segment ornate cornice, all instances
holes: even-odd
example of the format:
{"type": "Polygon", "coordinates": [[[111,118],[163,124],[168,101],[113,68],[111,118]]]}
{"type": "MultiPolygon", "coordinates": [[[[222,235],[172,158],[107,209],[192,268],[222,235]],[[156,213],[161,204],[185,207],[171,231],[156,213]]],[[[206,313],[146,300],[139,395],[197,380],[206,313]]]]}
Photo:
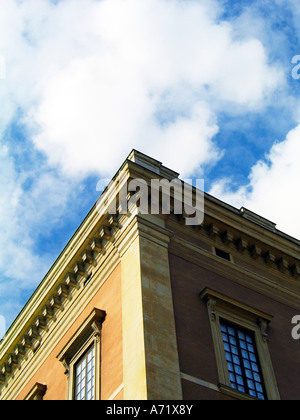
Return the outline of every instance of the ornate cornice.
{"type": "MultiPolygon", "coordinates": [[[[112,216],[108,215],[106,218],[102,218],[99,226],[93,233],[92,237],[87,236],[79,251],[74,256],[68,266],[68,271],[63,274],[56,283],[55,287],[43,301],[38,311],[31,314],[30,321],[26,323],[26,327],[18,333],[17,339],[13,341],[13,345],[6,350],[4,357],[1,358],[0,375],[0,389],[7,385],[9,380],[17,369],[22,369],[23,362],[27,360],[30,352],[35,353],[64,309],[67,302],[74,298],[74,294],[80,292],[92,275],[94,270],[103,259],[110,244],[114,242],[116,234],[122,226],[121,221],[125,217],[121,215],[116,215],[112,216]]],[[[5,339],[2,345],[2,349],[5,344],[5,339]]]]}
{"type": "Polygon", "coordinates": [[[177,220],[180,225],[184,226],[184,230],[188,229],[194,232],[194,237],[205,238],[209,239],[212,246],[220,246],[229,253],[237,252],[250,260],[267,268],[271,268],[295,280],[300,280],[300,258],[295,256],[295,252],[288,254],[282,250],[281,243],[282,239],[277,236],[276,232],[272,232],[273,245],[270,240],[264,241],[264,232],[262,227],[260,227],[261,232],[255,237],[243,232],[245,220],[241,217],[240,222],[240,229],[231,226],[223,220],[218,220],[205,213],[203,225],[190,227],[185,226],[185,217],[181,215],[174,215],[172,220],[177,220]]]}

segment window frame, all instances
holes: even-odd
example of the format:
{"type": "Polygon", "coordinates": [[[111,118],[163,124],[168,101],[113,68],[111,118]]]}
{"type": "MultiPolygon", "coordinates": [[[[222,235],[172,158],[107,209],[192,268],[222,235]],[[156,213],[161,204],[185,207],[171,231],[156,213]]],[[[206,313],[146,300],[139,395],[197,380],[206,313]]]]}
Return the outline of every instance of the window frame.
{"type": "Polygon", "coordinates": [[[219,258],[232,263],[233,261],[233,259],[231,253],[228,252],[223,250],[223,249],[216,247],[214,247],[214,254],[219,258]]]}
{"type": "Polygon", "coordinates": [[[97,377],[96,372],[100,369],[99,365],[96,361],[98,360],[98,344],[97,346],[99,340],[93,337],[92,339],[88,340],[85,344],[69,363],[69,368],[71,376],[70,381],[70,391],[72,391],[71,399],[76,401],[76,373],[77,365],[93,347],[94,351],[94,368],[93,366],[94,372],[94,379],[93,400],[99,399],[97,388],[97,384],[98,380],[96,380],[97,377]]]}
{"type": "Polygon", "coordinates": [[[209,288],[205,288],[200,294],[201,299],[205,302],[207,306],[213,341],[219,378],[219,382],[218,386],[221,392],[238,399],[259,399],[248,394],[236,390],[231,387],[221,329],[221,320],[235,325],[241,328],[252,332],[254,338],[264,383],[267,400],[280,400],[280,397],[272,364],[267,342],[267,333],[269,325],[273,317],[272,316],[233,299],[209,288]]]}
{"type": "MultiPolygon", "coordinates": [[[[254,393],[259,392],[264,398],[254,397],[263,400],[267,399],[267,397],[264,380],[256,344],[255,336],[252,331],[244,328],[239,325],[230,322],[222,318],[220,321],[221,333],[223,338],[223,342],[225,353],[226,354],[225,346],[229,347],[228,352],[232,361],[230,362],[226,359],[227,369],[230,377],[229,362],[233,365],[234,368],[232,372],[236,380],[236,374],[242,378],[243,384],[241,385],[235,380],[237,387],[240,385],[246,390],[241,392],[251,396],[251,390],[248,384],[249,379],[256,382],[261,386],[261,390],[253,389],[254,393]],[[245,358],[242,352],[246,352],[249,356],[249,349],[248,344],[251,347],[252,359],[245,358]],[[245,361],[248,361],[250,371],[252,379],[246,373],[245,361]],[[256,373],[260,376],[260,381],[256,380],[252,377],[256,373]],[[255,363],[257,370],[253,371],[252,369],[251,360],[255,363]],[[234,341],[233,347],[236,349],[233,353],[231,347],[231,337],[234,341]],[[225,341],[223,334],[225,334],[229,341],[225,341]],[[242,342],[244,343],[244,348],[240,347],[242,342]],[[235,371],[238,367],[239,372],[235,371]],[[240,337],[242,333],[244,338],[240,337]]],[[[237,389],[231,385],[232,389],[237,389]]]]}
{"type": "Polygon", "coordinates": [[[76,380],[75,375],[76,369],[76,365],[88,350],[93,346],[94,348],[94,400],[100,400],[101,394],[101,368],[100,364],[101,360],[101,338],[102,324],[106,315],[105,311],[95,308],[93,310],[84,322],[57,356],[58,360],[64,365],[67,378],[67,391],[66,400],[75,400],[75,390],[76,380]]]}

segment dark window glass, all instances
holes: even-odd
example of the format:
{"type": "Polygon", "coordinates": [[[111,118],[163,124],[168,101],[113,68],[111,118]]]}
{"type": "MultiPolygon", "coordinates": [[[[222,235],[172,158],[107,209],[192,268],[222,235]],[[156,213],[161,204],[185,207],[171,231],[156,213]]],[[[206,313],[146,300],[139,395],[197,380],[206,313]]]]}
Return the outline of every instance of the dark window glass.
{"type": "Polygon", "coordinates": [[[92,346],[81,358],[75,365],[75,400],[94,400],[94,346],[92,346]]]}
{"type": "Polygon", "coordinates": [[[266,399],[266,395],[262,375],[255,344],[254,334],[250,331],[246,330],[221,320],[221,330],[230,382],[232,388],[262,400],[266,399]]]}
{"type": "Polygon", "coordinates": [[[231,261],[230,256],[230,254],[217,248],[215,248],[216,255],[228,261],[231,261]]]}

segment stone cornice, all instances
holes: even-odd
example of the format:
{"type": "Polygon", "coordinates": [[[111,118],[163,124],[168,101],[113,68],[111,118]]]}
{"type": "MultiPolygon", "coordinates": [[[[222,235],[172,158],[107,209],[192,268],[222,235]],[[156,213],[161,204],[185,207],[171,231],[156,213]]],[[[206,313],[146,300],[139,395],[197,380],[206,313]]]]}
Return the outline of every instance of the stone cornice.
{"type": "Polygon", "coordinates": [[[188,231],[182,215],[178,221],[178,216],[174,215],[169,223],[171,228],[175,225],[183,225],[175,229],[185,235],[191,234],[195,239],[198,238],[204,240],[212,246],[219,247],[219,246],[230,254],[234,253],[247,260],[254,262],[259,266],[275,270],[286,278],[292,279],[300,283],[300,264],[299,253],[300,247],[294,242],[290,248],[290,243],[286,244],[286,241],[275,232],[270,232],[260,226],[253,226],[252,222],[236,215],[232,218],[225,213],[220,214],[215,211],[211,211],[205,200],[206,207],[204,221],[201,226],[188,227],[188,231]]]}
{"type": "Polygon", "coordinates": [[[300,280],[300,271],[299,248],[297,257],[294,252],[287,254],[287,246],[283,251],[280,241],[277,242],[277,237],[276,232],[272,234],[272,241],[261,235],[254,236],[253,234],[250,236],[247,230],[243,233],[243,223],[241,223],[239,232],[236,227],[233,228],[226,223],[215,222],[207,217],[203,227],[207,235],[212,239],[218,239],[222,246],[228,249],[229,254],[233,250],[237,251],[241,254],[260,264],[262,264],[266,267],[275,269],[284,274],[297,280],[300,280]]]}
{"type": "Polygon", "coordinates": [[[73,299],[74,294],[82,289],[89,280],[99,264],[103,265],[106,257],[106,252],[115,239],[115,236],[121,227],[121,221],[126,219],[126,216],[116,216],[112,217],[108,216],[99,218],[95,229],[93,229],[85,235],[81,235],[82,239],[76,248],[72,256],[70,252],[70,261],[65,262],[65,270],[60,270],[61,276],[58,278],[51,279],[55,287],[47,287],[48,277],[45,278],[39,289],[42,293],[42,284],[47,291],[39,295],[36,291],[31,301],[29,301],[21,319],[17,319],[8,334],[2,342],[0,357],[1,362],[0,369],[0,388],[6,385],[16,369],[20,369],[24,361],[28,358],[29,352],[35,353],[40,346],[45,337],[52,329],[64,308],[67,303],[73,299]]]}
{"type": "MultiPolygon", "coordinates": [[[[205,219],[202,226],[194,226],[194,230],[205,230],[212,238],[219,237],[226,246],[233,246],[241,252],[247,251],[254,259],[262,257],[266,264],[271,265],[278,268],[281,272],[285,272],[298,279],[300,272],[300,241],[280,231],[276,228],[276,224],[256,214],[245,208],[237,209],[206,193],[204,195],[204,211],[205,219]],[[259,252],[263,252],[262,256],[259,252]],[[273,255],[275,258],[273,262],[273,255]]],[[[157,170],[147,170],[147,168],[130,161],[128,161],[127,168],[131,178],[141,178],[147,181],[149,186],[152,178],[161,178],[164,176],[159,172],[160,162],[157,162],[157,170]]],[[[184,226],[185,224],[185,219],[184,215],[176,215],[177,221],[184,226]]],[[[166,177],[169,180],[176,178],[178,174],[170,171],[166,177]]],[[[171,191],[171,212],[172,210],[172,189],[171,191]]]]}
{"type": "Polygon", "coordinates": [[[254,238],[272,246],[277,247],[287,254],[294,257],[299,258],[300,241],[276,229],[275,224],[264,219],[257,215],[253,216],[255,214],[244,208],[239,210],[205,193],[205,210],[204,212],[206,216],[210,216],[216,221],[222,222],[248,236],[254,238]],[[265,221],[260,223],[259,224],[258,219],[262,219],[265,221]],[[251,214],[252,217],[248,216],[244,214],[251,214]]]}

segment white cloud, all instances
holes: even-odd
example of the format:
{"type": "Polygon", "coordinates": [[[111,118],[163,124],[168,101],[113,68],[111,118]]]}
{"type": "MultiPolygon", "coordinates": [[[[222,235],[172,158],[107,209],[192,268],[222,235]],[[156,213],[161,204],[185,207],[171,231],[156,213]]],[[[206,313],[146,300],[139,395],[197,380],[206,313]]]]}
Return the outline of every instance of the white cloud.
{"type": "Polygon", "coordinates": [[[92,172],[111,174],[133,147],[157,154],[157,141],[149,139],[148,133],[155,133],[161,144],[160,159],[168,162],[170,133],[176,133],[171,145],[182,157],[176,164],[179,170],[193,169],[203,163],[200,150],[205,151],[206,162],[217,157],[217,148],[211,139],[216,132],[216,121],[211,125],[211,118],[206,119],[207,113],[214,114],[214,106],[228,110],[228,102],[242,111],[255,110],[264,106],[270,95],[282,81],[282,72],[277,68],[269,65],[266,51],[259,40],[238,38],[231,24],[217,21],[219,7],[217,2],[149,0],[62,1],[55,5],[47,0],[20,2],[9,0],[9,7],[3,10],[0,33],[0,52],[6,56],[8,80],[4,99],[8,104],[5,122],[10,123],[14,110],[21,106],[27,113],[27,122],[34,130],[33,140],[36,147],[47,155],[51,164],[58,165],[70,176],[83,176],[92,172]],[[158,125],[156,114],[167,91],[176,101],[169,104],[169,112],[174,114],[168,127],[158,125]],[[183,113],[177,113],[183,87],[186,93],[193,92],[185,101],[189,104],[183,113]],[[190,144],[190,154],[186,150],[185,141],[192,134],[190,144]],[[193,166],[188,165],[190,158],[194,159],[193,166]],[[195,161],[195,149],[200,160],[195,161]],[[149,142],[153,141],[153,148],[149,147],[149,142]],[[202,108],[205,114],[198,114],[202,108]]]}
{"type": "Polygon", "coordinates": [[[72,220],[74,209],[74,203],[80,192],[74,188],[77,184],[61,177],[42,164],[25,172],[17,166],[20,161],[12,157],[10,148],[0,144],[0,290],[0,300],[1,314],[5,315],[7,326],[11,323],[37,285],[38,285],[51,266],[59,249],[64,243],[62,238],[57,238],[55,246],[52,232],[54,228],[61,225],[63,219],[66,224],[66,211],[68,207],[68,220],[72,220]],[[47,243],[48,238],[53,240],[52,250],[47,243]]]}
{"type": "MultiPolygon", "coordinates": [[[[30,227],[25,223],[29,213],[24,213],[24,208],[22,205],[22,200],[24,196],[22,189],[22,183],[16,171],[12,160],[8,152],[7,148],[0,146],[0,248],[0,271],[1,275],[0,288],[1,311],[3,314],[16,313],[20,306],[19,299],[21,290],[27,289],[36,285],[42,274],[46,272],[46,261],[38,257],[33,250],[32,232],[29,231],[30,227]]],[[[35,207],[35,214],[39,210],[35,207]]],[[[32,213],[31,218],[35,217],[32,213]]]]}
{"type": "Polygon", "coordinates": [[[44,250],[35,250],[35,242],[44,231],[54,226],[63,212],[70,197],[71,184],[63,181],[53,174],[44,169],[36,170],[29,173],[18,172],[7,147],[0,147],[0,250],[0,271],[2,278],[10,278],[16,287],[29,287],[37,284],[48,269],[53,255],[42,255],[44,250]],[[28,189],[24,187],[26,181],[30,181],[31,185],[28,189]]]}
{"type": "Polygon", "coordinates": [[[277,224],[277,228],[294,237],[300,239],[300,222],[297,216],[300,212],[300,201],[299,190],[300,168],[299,164],[300,146],[300,124],[295,129],[291,130],[287,135],[285,140],[281,142],[275,142],[265,160],[258,161],[251,171],[248,185],[240,187],[236,190],[233,189],[231,184],[232,180],[230,178],[221,180],[215,183],[210,192],[213,195],[239,208],[243,206],[267,218],[277,224]]]}
{"type": "Polygon", "coordinates": [[[146,144],[144,147],[144,151],[151,156],[160,160],[163,158],[164,165],[174,169],[182,174],[190,174],[202,176],[204,171],[198,170],[206,165],[214,163],[220,159],[222,153],[212,141],[213,137],[217,134],[219,130],[215,116],[209,108],[206,103],[198,102],[190,111],[189,118],[182,117],[178,117],[174,123],[170,123],[165,127],[156,125],[145,135],[146,144]]]}

